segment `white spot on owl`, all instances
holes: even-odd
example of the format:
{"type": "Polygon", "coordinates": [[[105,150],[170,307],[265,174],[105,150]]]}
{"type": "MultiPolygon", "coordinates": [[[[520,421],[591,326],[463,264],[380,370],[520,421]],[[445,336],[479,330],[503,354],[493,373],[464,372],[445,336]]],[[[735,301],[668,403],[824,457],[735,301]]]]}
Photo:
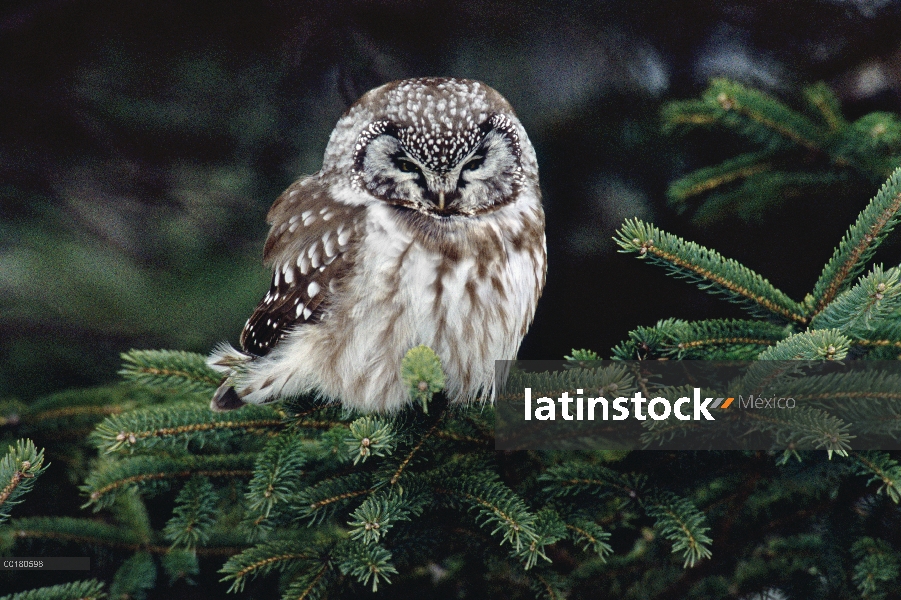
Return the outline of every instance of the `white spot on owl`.
{"type": "Polygon", "coordinates": [[[337,253],[336,248],[335,240],[331,238],[326,238],[324,242],[324,250],[328,258],[329,264],[336,254],[337,253]]]}
{"type": "Polygon", "coordinates": [[[307,275],[309,271],[310,267],[310,262],[309,258],[306,254],[302,253],[298,257],[296,263],[302,275],[307,275]]]}

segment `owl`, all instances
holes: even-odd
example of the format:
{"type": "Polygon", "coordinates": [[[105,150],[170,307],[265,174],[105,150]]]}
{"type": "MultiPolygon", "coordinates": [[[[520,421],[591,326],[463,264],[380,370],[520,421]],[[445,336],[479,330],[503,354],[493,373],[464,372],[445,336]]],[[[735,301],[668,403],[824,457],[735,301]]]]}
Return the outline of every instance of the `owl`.
{"type": "Polygon", "coordinates": [[[217,412],[309,393],[363,412],[394,412],[412,401],[401,379],[401,362],[408,350],[424,343],[439,355],[446,377],[445,392],[453,402],[494,399],[495,360],[513,360],[531,322],[545,282],[546,260],[544,224],[535,151],[510,105],[497,91],[478,81],[447,78],[422,78],[392,82],[367,92],[343,114],[329,138],[321,170],[292,184],[274,203],[266,217],[271,227],[264,249],[264,260],[274,269],[270,289],[248,321],[240,337],[241,352],[225,343],[216,349],[207,362],[225,376],[211,403],[217,412]]]}

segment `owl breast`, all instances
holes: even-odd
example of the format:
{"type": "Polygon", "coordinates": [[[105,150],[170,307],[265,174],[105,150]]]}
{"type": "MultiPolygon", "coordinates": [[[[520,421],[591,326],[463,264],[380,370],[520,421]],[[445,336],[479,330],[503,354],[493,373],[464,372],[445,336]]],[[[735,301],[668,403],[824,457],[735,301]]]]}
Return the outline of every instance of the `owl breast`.
{"type": "Polygon", "coordinates": [[[538,197],[507,205],[503,209],[480,217],[437,219],[383,204],[368,207],[355,271],[339,283],[340,288],[319,325],[297,328],[264,360],[280,365],[291,364],[293,371],[273,370],[270,385],[279,396],[292,395],[314,385],[326,399],[354,398],[354,405],[365,411],[393,410],[409,403],[409,394],[400,380],[400,364],[407,350],[423,343],[438,353],[447,377],[447,394],[454,402],[492,397],[495,360],[513,360],[527,329],[544,282],[545,266],[543,218],[538,197]]]}

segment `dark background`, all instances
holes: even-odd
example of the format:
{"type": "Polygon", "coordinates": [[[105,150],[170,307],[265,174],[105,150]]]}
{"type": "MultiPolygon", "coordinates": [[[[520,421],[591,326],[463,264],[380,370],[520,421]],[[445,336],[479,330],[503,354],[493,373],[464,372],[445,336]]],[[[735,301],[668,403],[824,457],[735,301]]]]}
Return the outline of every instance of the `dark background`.
{"type": "MultiPolygon", "coordinates": [[[[329,132],[344,109],[367,89],[394,79],[432,74],[476,78],[498,89],[514,105],[537,151],[548,222],[548,285],[520,357],[530,359],[559,358],[573,348],[591,348],[604,355],[633,328],[665,317],[698,318],[742,315],[740,310],[617,252],[610,236],[625,218],[636,216],[744,262],[799,301],[808,292],[842,233],[876,189],[840,197],[796,197],[748,223],[729,217],[700,227],[665,205],[666,183],[692,169],[721,160],[746,147],[720,133],[679,138],[662,135],[658,109],[666,100],[696,97],[712,76],[730,76],[798,105],[800,84],[824,80],[837,91],[849,119],[873,110],[898,111],[901,100],[901,3],[888,1],[509,2],[499,1],[238,2],[66,0],[5,1],[0,14],[0,397],[31,398],[57,389],[114,380],[123,349],[171,347],[207,353],[218,340],[236,340],[245,319],[267,289],[268,274],[260,264],[268,205],[298,176],[318,171],[329,132]]],[[[896,265],[901,251],[891,243],[880,258],[896,265]]]]}

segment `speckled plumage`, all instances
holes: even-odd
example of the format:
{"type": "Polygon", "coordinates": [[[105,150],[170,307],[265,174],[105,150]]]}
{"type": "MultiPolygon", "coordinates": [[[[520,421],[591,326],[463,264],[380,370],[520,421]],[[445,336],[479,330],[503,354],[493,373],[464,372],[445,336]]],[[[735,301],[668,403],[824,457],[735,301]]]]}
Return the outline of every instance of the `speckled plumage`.
{"type": "Polygon", "coordinates": [[[249,403],[259,404],[310,392],[364,411],[392,411],[410,402],[400,378],[400,361],[410,348],[425,343],[438,353],[447,375],[447,392],[455,402],[492,397],[495,359],[514,359],[530,323],[545,280],[544,222],[534,150],[508,103],[494,90],[476,81],[428,77],[390,83],[366,93],[340,119],[331,136],[320,172],[295,182],[274,203],[267,217],[272,226],[263,255],[274,271],[271,288],[247,323],[241,337],[242,353],[225,344],[208,361],[227,376],[213,400],[213,409],[223,410],[249,403]]]}

